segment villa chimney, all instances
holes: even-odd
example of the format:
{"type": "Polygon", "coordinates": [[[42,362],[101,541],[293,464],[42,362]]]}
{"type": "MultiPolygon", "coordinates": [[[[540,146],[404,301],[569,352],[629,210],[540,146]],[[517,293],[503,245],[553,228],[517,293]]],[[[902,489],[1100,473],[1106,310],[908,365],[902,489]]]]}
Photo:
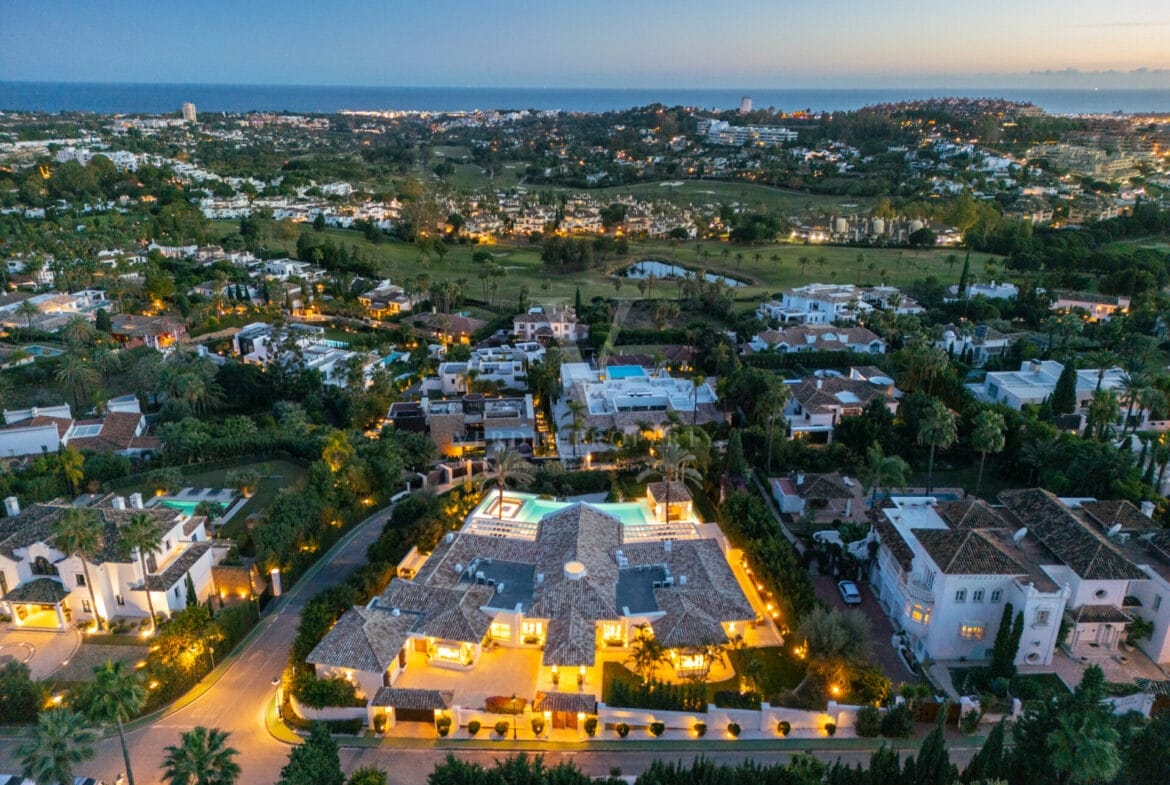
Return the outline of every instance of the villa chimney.
{"type": "Polygon", "coordinates": [[[669,539],[663,540],[664,553],[672,553],[672,541],[669,539]]]}
{"type": "Polygon", "coordinates": [[[815,379],[815,385],[817,390],[821,390],[823,386],[823,379],[819,377],[815,379]]]}
{"type": "Polygon", "coordinates": [[[15,496],[9,496],[4,499],[4,503],[7,516],[12,517],[19,515],[21,510],[18,498],[15,496]]]}
{"type": "Polygon", "coordinates": [[[1042,369],[1042,364],[1041,360],[1037,359],[1032,359],[1030,362],[1030,369],[1033,374],[1040,374],[1042,369]]]}
{"type": "Polygon", "coordinates": [[[391,609],[391,615],[396,617],[400,616],[400,609],[396,607],[395,607],[391,609]]]}
{"type": "Polygon", "coordinates": [[[1148,518],[1152,518],[1155,511],[1155,504],[1151,501],[1142,501],[1140,507],[1142,514],[1148,518]]]}
{"type": "Polygon", "coordinates": [[[802,470],[796,473],[796,478],[795,482],[796,486],[800,487],[804,484],[805,476],[802,470]]]}
{"type": "Polygon", "coordinates": [[[126,510],[126,501],[125,497],[119,496],[115,496],[112,500],[112,508],[115,510],[122,511],[126,510]]]}
{"type": "Polygon", "coordinates": [[[144,509],[143,497],[141,493],[137,492],[130,495],[129,499],[130,505],[132,509],[144,509]]]}
{"type": "Polygon", "coordinates": [[[35,418],[39,416],[39,411],[38,407],[33,406],[30,410],[30,414],[31,418],[35,418]]]}
{"type": "Polygon", "coordinates": [[[680,575],[678,579],[678,583],[679,587],[687,585],[687,575],[680,575]]]}

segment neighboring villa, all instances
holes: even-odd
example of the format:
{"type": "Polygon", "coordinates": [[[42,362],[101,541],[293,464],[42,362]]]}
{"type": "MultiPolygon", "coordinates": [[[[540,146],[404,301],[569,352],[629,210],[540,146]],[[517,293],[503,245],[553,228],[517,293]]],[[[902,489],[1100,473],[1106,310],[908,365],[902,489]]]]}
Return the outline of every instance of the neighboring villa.
{"type": "MultiPolygon", "coordinates": [[[[467,453],[485,450],[490,445],[502,444],[529,454],[538,446],[535,411],[531,394],[509,397],[487,397],[479,393],[469,393],[458,399],[432,399],[424,397],[417,406],[420,411],[416,414],[412,404],[392,404],[388,417],[398,428],[402,420],[417,419],[419,413],[440,456],[459,458],[467,453]]],[[[406,423],[405,430],[417,430],[406,423]]]]}
{"type": "Polygon", "coordinates": [[[1089,315],[1089,321],[1107,321],[1114,315],[1119,313],[1123,315],[1127,313],[1131,302],[1129,297],[1057,290],[1052,292],[1054,299],[1052,310],[1067,312],[1074,309],[1086,311],[1089,315]]]}
{"type": "Polygon", "coordinates": [[[833,371],[819,371],[813,376],[791,383],[792,391],[784,412],[789,439],[804,439],[814,443],[831,443],[835,426],[844,417],[860,415],[870,402],[880,399],[891,413],[896,413],[902,392],[894,386],[894,380],[884,375],[878,367],[867,366],[851,368],[847,377],[833,371]]]}
{"type": "Polygon", "coordinates": [[[923,312],[923,308],[896,288],[888,286],[858,287],[851,284],[831,284],[813,283],[785,291],[780,302],[769,301],[759,306],[756,314],[763,320],[774,319],[782,322],[795,322],[801,324],[828,324],[836,322],[853,322],[863,317],[876,307],[898,314],[915,314],[923,312]]]}
{"type": "Polygon", "coordinates": [[[4,425],[0,426],[0,458],[17,458],[59,451],[63,446],[71,446],[81,450],[119,454],[131,457],[143,457],[159,452],[160,444],[156,438],[146,435],[148,424],[135,396],[129,395],[107,401],[104,415],[76,421],[68,404],[3,411],[4,425]]]}
{"type": "MultiPolygon", "coordinates": [[[[1064,366],[1057,361],[1035,359],[1021,363],[1019,371],[988,372],[983,383],[968,386],[976,397],[991,403],[1001,402],[1019,411],[1026,404],[1039,404],[1053,394],[1064,366]]],[[[1125,376],[1123,369],[1114,367],[1102,371],[1098,369],[1077,369],[1076,374],[1076,404],[1079,409],[1087,407],[1096,388],[1120,392],[1125,376]]],[[[1149,413],[1135,411],[1135,415],[1144,422],[1149,413]]]]}
{"type": "Polygon", "coordinates": [[[534,306],[525,314],[514,316],[513,331],[516,341],[540,341],[544,343],[554,339],[561,342],[574,343],[588,338],[588,325],[578,323],[574,308],[570,306],[562,306],[546,313],[542,306],[534,306]]]}
{"type": "Polygon", "coordinates": [[[187,606],[186,580],[189,575],[201,602],[214,592],[212,577],[213,551],[206,530],[206,520],[163,505],[143,509],[141,494],[133,494],[129,500],[111,495],[95,499],[88,497],[73,503],[58,500],[22,510],[15,496],[5,499],[6,517],[0,520],[0,611],[12,618],[14,627],[63,631],[76,623],[90,623],[95,614],[80,557],[62,552],[52,546],[52,528],[69,510],[81,508],[93,513],[103,533],[103,547],[87,561],[98,616],[105,618],[147,619],[149,614],[146,592],[150,593],[155,612],[166,616],[187,606]],[[128,557],[119,552],[119,529],[140,513],[157,523],[162,539],[161,551],[147,555],[145,577],[136,554],[128,557]]]}
{"type": "Polygon", "coordinates": [[[380,320],[390,318],[412,310],[414,301],[411,297],[407,296],[403,288],[393,284],[388,280],[383,280],[373,289],[359,296],[358,300],[366,309],[371,318],[380,320]]]}
{"type": "Polygon", "coordinates": [[[866,327],[835,327],[831,325],[800,325],[781,330],[769,329],[755,335],[744,348],[745,351],[757,352],[770,351],[781,353],[792,353],[822,351],[847,351],[872,354],[885,354],[887,343],[866,327]]]}
{"type": "Polygon", "coordinates": [[[398,355],[391,355],[384,358],[373,352],[359,352],[348,349],[346,343],[327,339],[323,328],[315,325],[292,324],[280,331],[268,323],[256,322],[241,328],[233,338],[233,348],[244,362],[264,364],[278,360],[295,363],[305,370],[315,370],[320,374],[324,384],[344,388],[358,379],[358,368],[362,386],[369,386],[377,369],[398,355]]]}
{"type": "Polygon", "coordinates": [[[182,322],[165,316],[154,317],[131,315],[117,315],[112,318],[112,335],[122,346],[130,348],[141,345],[145,345],[165,354],[173,352],[177,344],[187,336],[186,329],[182,322]]]}
{"type": "MultiPolygon", "coordinates": [[[[527,390],[527,369],[531,353],[518,347],[500,346],[500,347],[475,349],[467,362],[442,362],[437,369],[442,393],[448,395],[467,392],[477,384],[492,383],[507,389],[527,390]]],[[[534,342],[540,348],[534,355],[539,358],[544,354],[544,347],[534,342]]]]}
{"type": "Polygon", "coordinates": [[[444,345],[459,343],[470,344],[473,334],[487,326],[487,322],[473,317],[435,312],[412,315],[403,320],[403,324],[428,341],[435,341],[444,345]]]}
{"type": "Polygon", "coordinates": [[[973,498],[943,502],[931,497],[895,497],[873,512],[874,535],[880,544],[870,575],[882,605],[917,658],[981,660],[989,656],[1006,602],[1023,615],[1025,628],[1016,660],[1017,664],[1050,665],[1058,645],[1075,659],[1088,662],[1116,657],[1128,623],[1140,616],[1154,623],[1154,635],[1137,644],[1154,662],[1170,662],[1170,541],[1148,515],[1127,502],[1058,498],[1041,488],[1001,492],[998,507],[973,498]],[[1068,632],[1065,640],[1057,640],[1062,621],[1068,632]]]}
{"type": "Polygon", "coordinates": [[[865,497],[860,482],[836,473],[816,474],[795,471],[790,476],[770,479],[772,494],[779,510],[794,517],[810,518],[815,523],[831,523],[835,521],[866,521],[865,497]]]}
{"type": "Polygon", "coordinates": [[[346,612],[307,657],[320,678],[339,676],[351,680],[367,700],[394,685],[411,655],[425,657],[426,667],[474,670],[486,646],[542,650],[539,677],[557,682],[557,673],[582,676],[610,652],[623,658],[640,625],[646,625],[669,652],[669,660],[677,675],[705,669],[703,646],[727,642],[757,618],[717,540],[701,538],[690,510],[690,497],[675,502],[672,495],[670,524],[659,504],[658,516],[648,501],[612,504],[554,502],[523,493],[488,494],[459,531],[447,534],[411,580],[396,577],[373,602],[346,612]]]}
{"type": "Polygon", "coordinates": [[[967,325],[963,326],[952,324],[944,325],[942,338],[936,341],[934,345],[942,349],[954,358],[963,358],[970,352],[971,365],[981,368],[990,358],[1003,355],[1020,336],[1004,334],[987,325],[979,325],[972,329],[967,325]]]}
{"type": "Polygon", "coordinates": [[[644,425],[659,426],[667,421],[669,413],[673,412],[684,422],[702,424],[720,419],[724,415],[717,409],[718,397],[710,379],[696,380],[674,378],[664,371],[629,365],[619,366],[611,365],[602,370],[597,370],[587,363],[568,363],[561,366],[562,387],[565,398],[582,402],[585,406],[585,426],[605,430],[613,427],[631,434],[644,425]]]}

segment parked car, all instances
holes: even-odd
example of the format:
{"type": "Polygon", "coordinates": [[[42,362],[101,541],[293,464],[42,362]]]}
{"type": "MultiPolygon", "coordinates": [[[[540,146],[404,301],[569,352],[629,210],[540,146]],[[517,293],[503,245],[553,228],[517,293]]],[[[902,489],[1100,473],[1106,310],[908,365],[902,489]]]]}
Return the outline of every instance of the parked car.
{"type": "Polygon", "coordinates": [[[843,580],[838,582],[837,586],[843,600],[846,605],[859,605],[862,601],[862,596],[857,585],[853,581],[843,580]]]}

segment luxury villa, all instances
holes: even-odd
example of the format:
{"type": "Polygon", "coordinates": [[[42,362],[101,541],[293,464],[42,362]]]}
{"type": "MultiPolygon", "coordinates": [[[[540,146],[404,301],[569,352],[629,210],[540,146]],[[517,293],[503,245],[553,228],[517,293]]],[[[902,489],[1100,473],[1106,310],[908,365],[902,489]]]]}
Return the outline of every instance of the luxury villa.
{"type": "Polygon", "coordinates": [[[556,685],[560,674],[579,675],[575,695],[583,692],[584,673],[612,651],[624,658],[640,629],[650,630],[668,652],[671,666],[678,675],[705,669],[703,646],[727,642],[755,623],[757,615],[736,577],[719,539],[700,533],[714,529],[696,520],[689,491],[680,483],[654,483],[643,501],[619,503],[561,502],[517,492],[489,493],[458,531],[448,534],[411,579],[395,578],[378,598],[345,613],[307,658],[321,678],[342,676],[376,707],[403,691],[393,689],[407,663],[425,656],[425,667],[473,671],[487,648],[541,649],[539,678],[556,685]]]}

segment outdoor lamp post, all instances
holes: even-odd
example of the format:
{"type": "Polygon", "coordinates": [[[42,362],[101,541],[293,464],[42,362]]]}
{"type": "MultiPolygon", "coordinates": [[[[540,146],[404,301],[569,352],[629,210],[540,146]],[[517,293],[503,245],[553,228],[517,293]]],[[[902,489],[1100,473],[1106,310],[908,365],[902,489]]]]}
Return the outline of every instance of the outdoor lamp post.
{"type": "Polygon", "coordinates": [[[519,713],[520,715],[518,700],[516,693],[513,693],[512,700],[513,715],[514,717],[512,725],[514,742],[517,739],[517,727],[519,720],[519,713]]]}

